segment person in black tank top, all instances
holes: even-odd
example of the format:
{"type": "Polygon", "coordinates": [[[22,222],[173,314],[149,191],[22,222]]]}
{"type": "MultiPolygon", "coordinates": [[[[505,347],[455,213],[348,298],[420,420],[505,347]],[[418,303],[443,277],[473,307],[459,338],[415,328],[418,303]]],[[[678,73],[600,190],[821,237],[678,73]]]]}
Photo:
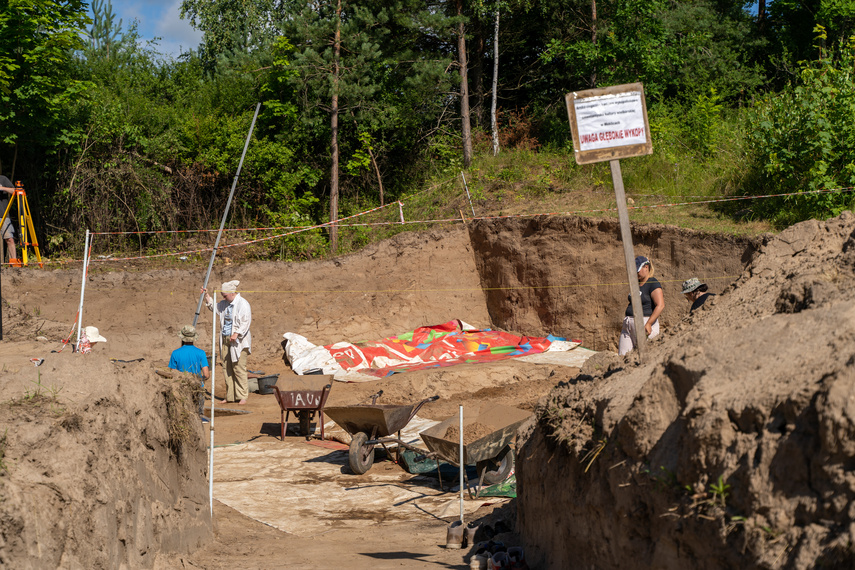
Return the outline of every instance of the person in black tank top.
{"type": "MultiPolygon", "coordinates": [[[[665,305],[662,287],[658,280],[653,277],[654,269],[649,259],[644,256],[637,256],[635,260],[639,283],[645,332],[649,338],[653,338],[659,334],[659,324],[658,319],[665,305]]],[[[622,329],[619,341],[619,354],[623,356],[635,348],[635,322],[631,300],[628,295],[629,303],[626,310],[622,329]]]]}

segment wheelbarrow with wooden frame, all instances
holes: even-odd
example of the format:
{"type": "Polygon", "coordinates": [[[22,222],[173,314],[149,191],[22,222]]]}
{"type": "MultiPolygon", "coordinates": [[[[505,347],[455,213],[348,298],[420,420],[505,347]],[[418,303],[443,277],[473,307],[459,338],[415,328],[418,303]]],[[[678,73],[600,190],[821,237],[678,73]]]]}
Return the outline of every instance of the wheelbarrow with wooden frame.
{"type": "Polygon", "coordinates": [[[324,436],[324,408],[334,380],[332,375],[304,375],[285,379],[282,390],[274,384],[273,391],[281,410],[280,420],[281,438],[284,442],[289,415],[293,412],[298,418],[301,435],[309,439],[311,423],[317,413],[321,434],[321,440],[324,436]]]}
{"type": "Polygon", "coordinates": [[[400,432],[413,418],[424,404],[437,400],[440,396],[433,396],[410,405],[377,405],[376,400],[382,394],[382,390],[370,397],[372,404],[327,408],[325,413],[352,437],[349,449],[349,464],[355,474],[364,474],[373,466],[375,446],[380,445],[389,454],[388,444],[397,444],[397,450],[394,456],[397,463],[399,458],[398,450],[402,448],[424,453],[424,450],[412,446],[402,440],[400,432]],[[397,437],[392,436],[397,432],[397,437]]]}

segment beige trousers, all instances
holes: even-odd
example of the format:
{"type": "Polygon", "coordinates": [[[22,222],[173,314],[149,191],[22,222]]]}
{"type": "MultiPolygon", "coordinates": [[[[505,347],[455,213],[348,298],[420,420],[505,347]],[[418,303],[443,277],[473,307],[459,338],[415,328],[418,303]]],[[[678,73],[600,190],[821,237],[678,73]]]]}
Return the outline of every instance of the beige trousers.
{"type": "Polygon", "coordinates": [[[221,337],[221,344],[220,349],[221,361],[225,374],[226,389],[226,402],[235,402],[246,399],[248,395],[247,364],[248,353],[246,349],[242,350],[239,358],[237,362],[232,362],[229,347],[229,336],[221,337]]]}

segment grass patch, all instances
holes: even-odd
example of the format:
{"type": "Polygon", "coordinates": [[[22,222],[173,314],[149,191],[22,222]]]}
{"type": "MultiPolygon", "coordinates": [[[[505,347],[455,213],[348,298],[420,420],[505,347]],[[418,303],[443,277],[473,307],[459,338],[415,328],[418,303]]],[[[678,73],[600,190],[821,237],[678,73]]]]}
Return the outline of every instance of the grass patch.
{"type": "Polygon", "coordinates": [[[176,457],[181,458],[184,445],[192,441],[196,438],[195,424],[199,422],[196,404],[197,398],[203,394],[204,390],[198,377],[189,373],[179,373],[163,392],[165,403],[168,439],[168,445],[170,450],[176,457]]]}
{"type": "Polygon", "coordinates": [[[32,382],[34,387],[25,391],[22,397],[10,400],[9,405],[14,406],[23,406],[33,408],[47,407],[52,414],[59,415],[66,411],[59,399],[59,395],[62,388],[55,385],[46,386],[42,383],[40,370],[37,380],[32,382]]]}

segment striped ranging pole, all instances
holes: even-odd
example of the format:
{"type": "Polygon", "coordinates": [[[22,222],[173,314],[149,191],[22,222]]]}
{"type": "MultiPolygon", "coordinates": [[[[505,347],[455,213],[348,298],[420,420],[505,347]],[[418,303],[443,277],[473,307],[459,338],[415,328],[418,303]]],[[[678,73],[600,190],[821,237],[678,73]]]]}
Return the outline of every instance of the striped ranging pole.
{"type": "Polygon", "coordinates": [[[88,269],[90,261],[90,243],[93,237],[88,228],[85,235],[84,256],[82,274],[82,281],[79,308],[78,312],[77,333],[76,345],[73,348],[79,347],[82,328],[82,318],[85,289],[88,273],[88,269]]]}
{"type": "MultiPolygon", "coordinates": [[[[244,160],[261,105],[260,101],[257,105],[255,112],[240,160],[238,168],[235,176],[217,235],[202,288],[207,288],[212,268],[217,252],[223,231],[228,215],[244,160]]],[[[193,321],[193,327],[197,324],[205,294],[204,290],[200,295],[193,321]]]]}
{"type": "Polygon", "coordinates": [[[211,518],[213,515],[213,493],[214,471],[214,441],[215,407],[215,377],[216,365],[215,360],[217,356],[216,336],[217,324],[217,317],[216,306],[214,306],[212,321],[212,336],[211,340],[212,344],[212,361],[210,364],[210,382],[211,404],[211,410],[209,422],[209,433],[210,437],[209,452],[209,505],[211,518]]]}

